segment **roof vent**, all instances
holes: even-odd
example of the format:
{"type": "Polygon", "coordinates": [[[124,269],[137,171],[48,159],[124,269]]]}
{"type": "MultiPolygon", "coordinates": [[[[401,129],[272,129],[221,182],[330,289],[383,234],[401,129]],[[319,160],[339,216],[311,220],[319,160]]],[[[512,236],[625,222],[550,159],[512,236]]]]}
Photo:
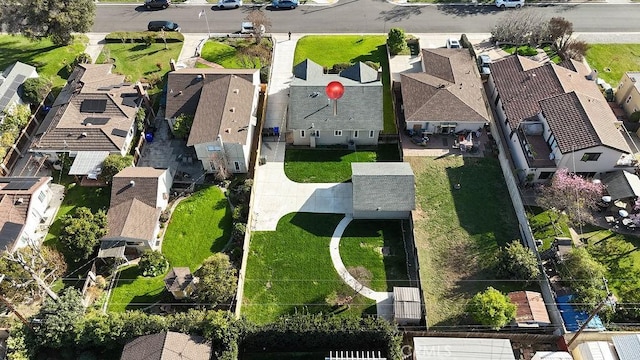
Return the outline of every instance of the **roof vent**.
{"type": "Polygon", "coordinates": [[[234,89],[233,92],[234,94],[238,94],[239,93],[239,89],[234,89]]]}
{"type": "Polygon", "coordinates": [[[89,122],[88,122],[84,124],[86,125],[84,126],[90,126],[93,124],[89,122]]]}
{"type": "Polygon", "coordinates": [[[134,187],[135,185],[135,181],[133,180],[132,179],[129,183],[130,187],[134,187]]]}
{"type": "Polygon", "coordinates": [[[182,95],[182,93],[184,92],[180,91],[179,90],[178,95],[182,95]]]}
{"type": "Polygon", "coordinates": [[[84,133],[81,133],[81,137],[83,137],[83,138],[88,136],[86,132],[82,132],[84,133]]]}
{"type": "Polygon", "coordinates": [[[228,110],[233,113],[235,112],[235,107],[232,107],[228,110]]]}
{"type": "Polygon", "coordinates": [[[442,89],[446,87],[446,85],[444,84],[440,84],[439,86],[438,84],[438,89],[442,89]]]}
{"type": "Polygon", "coordinates": [[[20,199],[19,197],[16,201],[16,204],[22,204],[24,203],[24,199],[21,197],[20,199]]]}
{"type": "Polygon", "coordinates": [[[204,78],[202,74],[198,74],[196,77],[197,80],[202,80],[204,78]]]}
{"type": "Polygon", "coordinates": [[[227,133],[231,133],[231,128],[226,128],[225,131],[227,133]]]}

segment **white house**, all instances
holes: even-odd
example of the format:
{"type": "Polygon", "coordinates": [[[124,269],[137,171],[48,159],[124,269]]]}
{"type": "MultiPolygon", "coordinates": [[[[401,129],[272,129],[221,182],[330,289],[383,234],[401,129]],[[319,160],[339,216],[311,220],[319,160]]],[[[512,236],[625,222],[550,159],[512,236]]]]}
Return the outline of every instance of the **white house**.
{"type": "Polygon", "coordinates": [[[49,186],[52,181],[52,177],[0,177],[0,252],[5,251],[12,252],[19,248],[32,244],[39,245],[39,240],[36,236],[37,227],[46,220],[45,214],[52,196],[52,192],[49,186]]]}
{"type": "Polygon", "coordinates": [[[126,248],[134,249],[137,254],[147,249],[156,250],[160,246],[157,237],[160,231],[159,220],[162,211],[168,206],[169,193],[172,183],[172,177],[167,169],[156,169],[148,167],[127,167],[113,177],[111,194],[110,207],[107,214],[108,226],[108,233],[102,240],[98,257],[124,257],[126,248]]]}
{"type": "Polygon", "coordinates": [[[193,122],[186,145],[194,147],[198,158],[206,172],[212,173],[220,166],[225,166],[231,173],[244,173],[248,171],[251,157],[253,140],[257,118],[260,79],[258,69],[182,69],[170,72],[168,76],[168,90],[165,117],[171,126],[179,115],[193,116],[193,122]]]}
{"type": "Polygon", "coordinates": [[[590,73],[583,64],[575,61],[565,61],[558,65],[551,63],[543,64],[515,55],[491,64],[491,73],[488,82],[490,100],[495,106],[497,121],[502,128],[510,148],[512,159],[521,179],[532,182],[548,180],[559,168],[565,168],[574,173],[589,177],[602,173],[618,170],[633,171],[637,163],[623,134],[622,124],[617,119],[601,94],[595,82],[587,79],[590,73]]]}
{"type": "Polygon", "coordinates": [[[35,67],[17,61],[13,64],[5,69],[0,75],[0,124],[6,111],[10,111],[14,106],[24,104],[18,93],[18,89],[24,82],[27,78],[37,78],[38,74],[35,67]]]}
{"type": "Polygon", "coordinates": [[[136,114],[146,95],[142,85],[125,82],[125,76],[111,73],[112,64],[79,64],[74,70],[38,129],[30,151],[40,155],[47,155],[52,162],[58,159],[58,154],[64,153],[73,158],[81,151],[105,151],[109,153],[125,155],[128,151],[135,133],[135,122],[136,114]]]}

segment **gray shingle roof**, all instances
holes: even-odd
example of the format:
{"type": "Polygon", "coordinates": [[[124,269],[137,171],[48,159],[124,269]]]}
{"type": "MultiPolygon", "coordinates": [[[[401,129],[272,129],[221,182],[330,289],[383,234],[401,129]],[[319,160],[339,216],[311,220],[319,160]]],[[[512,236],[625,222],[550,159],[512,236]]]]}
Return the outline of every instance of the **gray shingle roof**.
{"type": "MultiPolygon", "coordinates": [[[[308,129],[312,128],[316,130],[383,130],[383,120],[382,83],[378,80],[363,83],[334,74],[321,74],[323,75],[310,77],[306,80],[297,77],[291,82],[288,113],[289,117],[288,129],[308,129]],[[333,105],[325,93],[325,86],[332,81],[339,81],[345,88],[344,94],[337,102],[337,115],[334,117],[333,105]]],[[[362,79],[368,80],[369,76],[365,74],[362,79]]],[[[353,65],[357,67],[367,65],[353,65]]]]}
{"type": "Polygon", "coordinates": [[[636,175],[626,171],[622,170],[621,171],[617,171],[606,174],[602,177],[602,182],[606,187],[607,194],[612,197],[613,201],[627,198],[640,197],[640,178],[636,175]]]}
{"type": "Polygon", "coordinates": [[[193,275],[188,267],[173,267],[163,280],[168,291],[183,291],[193,282],[197,282],[197,279],[193,275]]]}
{"type": "Polygon", "coordinates": [[[574,61],[564,62],[559,65],[551,63],[541,64],[519,56],[514,55],[491,64],[491,76],[494,81],[511,128],[515,130],[523,120],[537,119],[537,115],[541,110],[547,119],[557,141],[561,152],[566,153],[576,150],[602,145],[628,153],[632,152],[616,125],[617,120],[594,82],[584,78],[590,72],[581,64],[574,61]]]}
{"type": "Polygon", "coordinates": [[[410,211],[415,209],[415,187],[413,171],[408,163],[400,162],[378,162],[376,163],[352,163],[353,203],[353,207],[354,211],[410,211]]]}
{"type": "Polygon", "coordinates": [[[348,79],[362,83],[366,83],[371,82],[378,81],[378,72],[369,66],[361,62],[355,64],[344,70],[340,74],[340,76],[348,79]]]}
{"type": "Polygon", "coordinates": [[[304,80],[309,80],[312,78],[321,77],[324,72],[323,67],[316,63],[308,59],[307,59],[294,66],[293,71],[293,75],[297,78],[304,80]]]}
{"type": "Polygon", "coordinates": [[[35,67],[17,61],[17,62],[6,68],[0,77],[0,114],[2,112],[19,99],[18,88],[23,84],[26,79],[34,76],[38,76],[35,67]]]}
{"type": "Polygon", "coordinates": [[[202,337],[194,335],[189,335],[176,332],[162,332],[160,333],[137,337],[126,344],[121,356],[121,360],[209,360],[211,356],[211,345],[202,337]]]}
{"type": "Polygon", "coordinates": [[[424,73],[410,73],[401,75],[401,88],[406,121],[454,121],[487,122],[489,118],[487,107],[484,98],[482,84],[475,68],[474,60],[466,49],[422,49],[424,73]]]}

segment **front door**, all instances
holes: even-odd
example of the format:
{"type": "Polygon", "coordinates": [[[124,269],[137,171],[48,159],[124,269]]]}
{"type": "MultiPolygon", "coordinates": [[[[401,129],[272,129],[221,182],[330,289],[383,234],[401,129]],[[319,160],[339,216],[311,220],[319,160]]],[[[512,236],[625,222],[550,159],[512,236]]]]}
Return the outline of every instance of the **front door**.
{"type": "Polygon", "coordinates": [[[413,127],[413,131],[415,132],[419,132],[417,133],[421,132],[422,128],[422,125],[420,124],[414,124],[413,127]]]}

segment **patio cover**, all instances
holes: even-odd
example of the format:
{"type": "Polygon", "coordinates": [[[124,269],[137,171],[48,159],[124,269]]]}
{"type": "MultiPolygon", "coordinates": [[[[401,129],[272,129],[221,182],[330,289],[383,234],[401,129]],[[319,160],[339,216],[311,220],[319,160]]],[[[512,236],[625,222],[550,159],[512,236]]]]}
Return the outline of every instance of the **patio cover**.
{"type": "Polygon", "coordinates": [[[100,168],[103,162],[110,153],[107,151],[80,151],[75,158],[73,163],[69,171],[69,175],[88,175],[94,173],[97,168],[100,168]]]}
{"type": "Polygon", "coordinates": [[[102,241],[100,247],[98,254],[98,258],[121,258],[126,259],[125,255],[125,249],[126,245],[125,241],[102,241]]]}
{"type": "Polygon", "coordinates": [[[613,201],[628,198],[635,198],[640,196],[640,178],[636,175],[623,170],[621,171],[617,171],[606,175],[602,177],[602,183],[606,186],[607,192],[613,201]]]}

